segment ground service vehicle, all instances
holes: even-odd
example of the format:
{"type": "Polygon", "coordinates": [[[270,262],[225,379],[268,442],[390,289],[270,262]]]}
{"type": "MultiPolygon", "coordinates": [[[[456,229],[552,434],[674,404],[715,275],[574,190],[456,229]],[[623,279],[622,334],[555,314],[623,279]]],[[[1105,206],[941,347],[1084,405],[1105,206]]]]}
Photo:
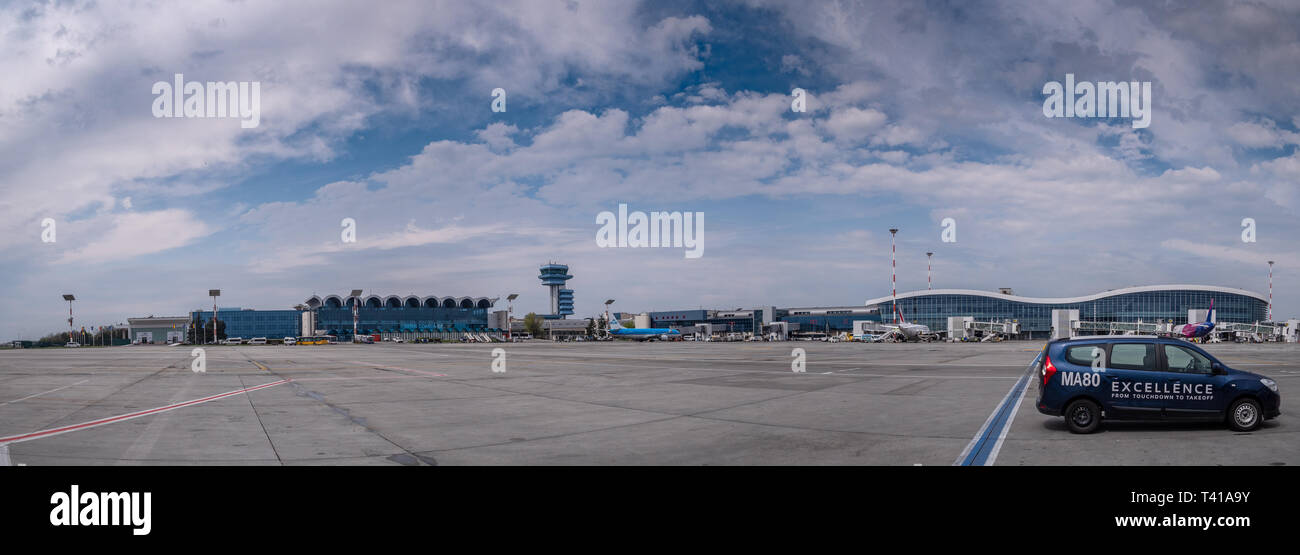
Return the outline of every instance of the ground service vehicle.
{"type": "Polygon", "coordinates": [[[1237,431],[1255,430],[1266,420],[1280,416],[1281,397],[1276,382],[1264,376],[1231,368],[1197,346],[1182,340],[1149,336],[1095,336],[1052,341],[1045,345],[1036,363],[1039,391],[1036,405],[1040,413],[1064,417],[1068,428],[1074,433],[1092,433],[1104,419],[1165,420],[1203,420],[1220,421],[1237,431]]]}

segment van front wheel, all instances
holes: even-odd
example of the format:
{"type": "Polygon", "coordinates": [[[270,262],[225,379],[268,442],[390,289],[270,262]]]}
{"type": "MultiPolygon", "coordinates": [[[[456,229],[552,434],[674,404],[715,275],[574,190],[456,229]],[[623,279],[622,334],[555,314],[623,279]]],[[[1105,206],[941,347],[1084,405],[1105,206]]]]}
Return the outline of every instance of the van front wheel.
{"type": "Polygon", "coordinates": [[[1254,399],[1244,398],[1236,401],[1231,405],[1227,417],[1229,426],[1234,430],[1240,432],[1247,432],[1255,430],[1260,426],[1262,422],[1260,405],[1254,399]]]}

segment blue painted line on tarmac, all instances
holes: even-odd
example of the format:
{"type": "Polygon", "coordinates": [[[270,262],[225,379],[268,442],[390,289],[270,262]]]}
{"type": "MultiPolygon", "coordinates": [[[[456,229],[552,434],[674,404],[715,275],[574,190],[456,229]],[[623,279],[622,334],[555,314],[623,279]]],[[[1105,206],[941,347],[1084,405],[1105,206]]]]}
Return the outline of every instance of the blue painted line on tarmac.
{"type": "Polygon", "coordinates": [[[1028,386],[1034,365],[1029,368],[1008,393],[982,431],[968,448],[968,451],[958,464],[960,466],[983,466],[991,463],[990,458],[999,447],[999,439],[1003,437],[1003,432],[1009,425],[1028,386]]]}

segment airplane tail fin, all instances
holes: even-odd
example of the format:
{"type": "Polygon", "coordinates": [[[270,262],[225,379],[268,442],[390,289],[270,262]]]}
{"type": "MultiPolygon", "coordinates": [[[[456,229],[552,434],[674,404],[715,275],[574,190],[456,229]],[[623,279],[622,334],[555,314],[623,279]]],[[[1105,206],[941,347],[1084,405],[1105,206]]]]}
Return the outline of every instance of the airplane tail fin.
{"type": "Polygon", "coordinates": [[[895,303],[896,316],[899,324],[902,325],[907,323],[900,308],[899,309],[895,303]]]}
{"type": "Polygon", "coordinates": [[[1214,300],[1212,297],[1209,310],[1207,314],[1207,318],[1205,323],[1213,323],[1214,307],[1214,300]]]}
{"type": "Polygon", "coordinates": [[[623,327],[616,319],[610,318],[608,321],[608,329],[612,330],[623,329],[623,327]]]}

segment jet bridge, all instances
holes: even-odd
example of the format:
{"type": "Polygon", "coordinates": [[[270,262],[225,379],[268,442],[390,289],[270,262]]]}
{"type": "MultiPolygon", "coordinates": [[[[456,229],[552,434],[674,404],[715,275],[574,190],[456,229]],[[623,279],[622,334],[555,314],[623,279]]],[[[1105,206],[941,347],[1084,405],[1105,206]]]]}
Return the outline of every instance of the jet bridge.
{"type": "Polygon", "coordinates": [[[1287,324],[1265,323],[1224,323],[1217,326],[1211,333],[1212,341],[1221,341],[1226,338],[1237,339],[1243,339],[1254,342],[1277,341],[1286,341],[1291,327],[1287,324]]]}
{"type": "Polygon", "coordinates": [[[987,341],[998,341],[1021,334],[1021,327],[1018,321],[1005,320],[999,321],[980,321],[968,316],[948,318],[948,340],[952,342],[977,340],[982,342],[987,341]]]}
{"type": "Polygon", "coordinates": [[[1107,322],[1079,321],[1072,323],[1072,328],[1080,332],[1090,332],[1081,335],[1153,335],[1171,332],[1171,325],[1162,323],[1131,322],[1107,322]]]}

